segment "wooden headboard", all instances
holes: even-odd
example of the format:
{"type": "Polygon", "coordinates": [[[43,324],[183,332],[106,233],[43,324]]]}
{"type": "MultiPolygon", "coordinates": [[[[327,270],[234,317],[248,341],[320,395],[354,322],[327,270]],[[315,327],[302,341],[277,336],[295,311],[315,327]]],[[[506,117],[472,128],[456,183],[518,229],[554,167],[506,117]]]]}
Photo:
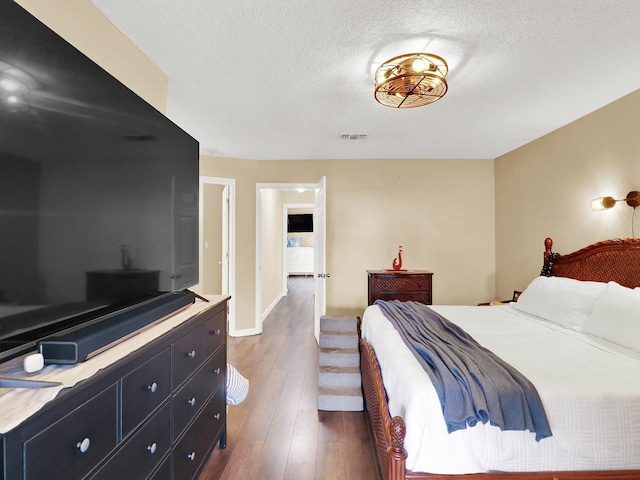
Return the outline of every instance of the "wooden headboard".
{"type": "Polygon", "coordinates": [[[553,242],[551,238],[545,238],[544,264],[540,275],[566,277],[586,281],[598,281],[603,282],[614,281],[624,286],[633,288],[640,286],[640,238],[631,238],[606,240],[592,244],[572,253],[563,255],[552,252],[553,242]]]}

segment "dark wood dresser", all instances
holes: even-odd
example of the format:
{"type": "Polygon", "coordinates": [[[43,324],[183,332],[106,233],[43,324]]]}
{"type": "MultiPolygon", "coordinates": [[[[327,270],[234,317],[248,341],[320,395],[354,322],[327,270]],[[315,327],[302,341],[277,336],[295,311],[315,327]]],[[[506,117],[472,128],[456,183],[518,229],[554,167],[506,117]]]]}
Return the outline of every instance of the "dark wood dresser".
{"type": "MultiPolygon", "coordinates": [[[[196,478],[217,443],[224,449],[226,445],[226,370],[227,296],[193,312],[193,306],[175,314],[185,316],[185,320],[126,356],[60,393],[19,426],[0,436],[2,448],[0,479],[105,480],[119,479],[188,480],[196,478]]],[[[65,365],[60,369],[84,367],[65,365]]]]}
{"type": "Polygon", "coordinates": [[[376,299],[385,300],[416,301],[429,305],[432,304],[432,279],[433,273],[425,270],[406,270],[402,271],[384,270],[367,270],[368,276],[368,304],[372,305],[376,299]]]}

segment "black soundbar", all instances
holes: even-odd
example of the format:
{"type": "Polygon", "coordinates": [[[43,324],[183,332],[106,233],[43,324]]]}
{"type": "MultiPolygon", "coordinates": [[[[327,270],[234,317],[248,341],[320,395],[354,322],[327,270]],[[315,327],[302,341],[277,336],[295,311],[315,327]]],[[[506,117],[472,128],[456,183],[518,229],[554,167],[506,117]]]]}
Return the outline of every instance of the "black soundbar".
{"type": "Polygon", "coordinates": [[[192,292],[187,290],[180,292],[166,294],[133,306],[99,320],[95,322],[66,333],[40,341],[38,348],[43,357],[46,364],[75,364],[84,361],[131,336],[141,329],[149,326],[170,314],[195,302],[196,295],[192,292]]]}

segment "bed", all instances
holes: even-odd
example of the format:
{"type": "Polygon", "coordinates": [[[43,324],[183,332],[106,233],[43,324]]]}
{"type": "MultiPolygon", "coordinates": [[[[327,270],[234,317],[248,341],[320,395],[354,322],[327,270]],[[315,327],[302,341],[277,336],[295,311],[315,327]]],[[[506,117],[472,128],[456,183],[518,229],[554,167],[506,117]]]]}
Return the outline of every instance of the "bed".
{"type": "Polygon", "coordinates": [[[382,477],[387,480],[479,478],[488,479],[640,479],[640,352],[638,335],[621,334],[636,318],[640,323],[640,304],[628,305],[627,298],[640,299],[640,269],[640,238],[602,241],[566,255],[552,253],[553,241],[546,238],[542,274],[525,289],[517,304],[494,307],[434,306],[434,310],[458,324],[482,344],[524,373],[538,389],[553,432],[552,436],[537,442],[529,431],[501,431],[496,427],[481,424],[447,435],[438,400],[428,378],[417,380],[416,365],[395,362],[411,361],[412,355],[404,345],[375,305],[367,308],[359,330],[362,378],[367,416],[382,477]],[[519,360],[517,351],[524,352],[522,345],[507,336],[512,325],[516,325],[521,338],[538,338],[544,348],[531,349],[519,360]],[[562,375],[549,374],[556,364],[569,361],[568,372],[562,375]],[[561,298],[561,306],[553,304],[561,298]]]}

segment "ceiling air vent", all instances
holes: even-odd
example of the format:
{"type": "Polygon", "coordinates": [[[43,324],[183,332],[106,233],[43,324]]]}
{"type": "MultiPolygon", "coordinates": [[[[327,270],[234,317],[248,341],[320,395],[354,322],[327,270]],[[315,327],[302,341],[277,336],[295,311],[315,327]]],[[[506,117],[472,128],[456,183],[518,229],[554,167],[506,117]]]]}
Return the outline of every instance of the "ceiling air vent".
{"type": "Polygon", "coordinates": [[[340,135],[340,139],[345,140],[364,140],[366,139],[368,135],[367,134],[357,133],[343,133],[341,134],[340,135]]]}

